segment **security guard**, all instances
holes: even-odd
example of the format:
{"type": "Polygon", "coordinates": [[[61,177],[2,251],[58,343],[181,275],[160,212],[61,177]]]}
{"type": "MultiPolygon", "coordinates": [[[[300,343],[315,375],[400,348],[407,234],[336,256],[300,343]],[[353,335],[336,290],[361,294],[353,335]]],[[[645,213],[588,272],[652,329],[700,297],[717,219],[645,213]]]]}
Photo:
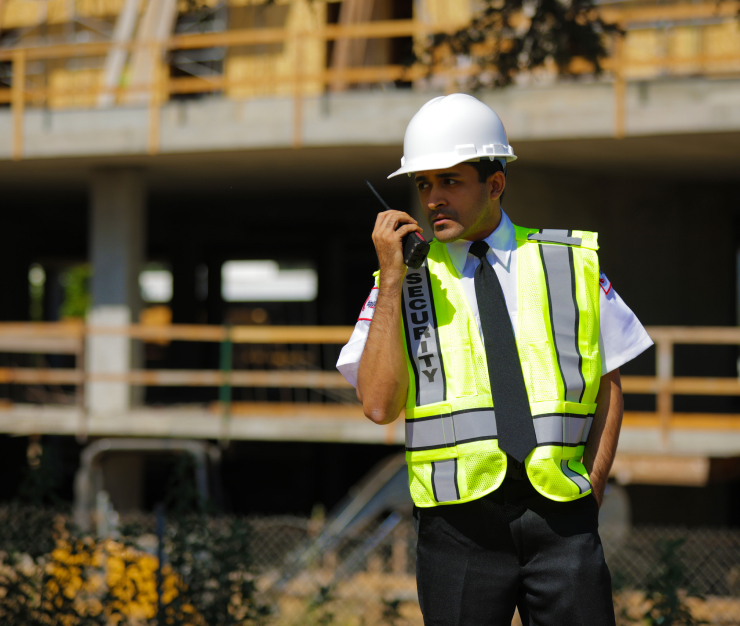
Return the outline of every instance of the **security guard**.
{"type": "Polygon", "coordinates": [[[615,624],[609,575],[598,534],[598,511],[617,445],[623,406],[618,368],[653,344],[644,329],[599,270],[597,233],[574,230],[524,228],[513,225],[501,208],[508,163],[516,159],[500,119],[489,107],[469,95],[455,94],[430,100],[412,119],[405,134],[402,167],[391,175],[412,175],[434,236],[427,259],[419,270],[406,269],[402,259],[401,237],[422,228],[401,210],[379,213],[372,236],[381,267],[351,339],[342,351],[337,367],[356,388],[366,416],[378,424],[392,423],[405,408],[407,462],[418,533],[417,586],[425,625],[509,626],[517,606],[524,625],[594,626],[615,624]]]}

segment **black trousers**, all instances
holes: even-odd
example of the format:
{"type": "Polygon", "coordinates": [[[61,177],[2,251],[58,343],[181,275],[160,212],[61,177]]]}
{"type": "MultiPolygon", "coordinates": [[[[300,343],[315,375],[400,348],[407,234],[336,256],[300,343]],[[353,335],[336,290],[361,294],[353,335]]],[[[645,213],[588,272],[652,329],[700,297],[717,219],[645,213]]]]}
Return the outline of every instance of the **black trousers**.
{"type": "Polygon", "coordinates": [[[524,626],[615,626],[615,621],[611,590],[611,581],[598,532],[598,504],[592,495],[567,503],[554,502],[540,495],[527,479],[515,480],[507,477],[500,488],[481,499],[466,503],[413,510],[418,536],[417,561],[417,586],[425,626],[510,626],[517,605],[524,626]]]}

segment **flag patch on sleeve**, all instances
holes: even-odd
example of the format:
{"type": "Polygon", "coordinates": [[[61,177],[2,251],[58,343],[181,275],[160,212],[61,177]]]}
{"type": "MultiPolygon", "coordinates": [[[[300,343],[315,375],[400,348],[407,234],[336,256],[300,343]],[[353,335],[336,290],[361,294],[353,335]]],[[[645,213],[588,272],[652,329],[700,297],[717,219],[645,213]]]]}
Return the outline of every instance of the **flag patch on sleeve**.
{"type": "Polygon", "coordinates": [[[373,287],[369,295],[364,304],[359,316],[358,321],[372,321],[378,296],[378,287],[373,287]]]}
{"type": "Polygon", "coordinates": [[[599,280],[600,286],[606,295],[608,295],[612,287],[611,283],[604,273],[600,269],[600,273],[599,280]]]}

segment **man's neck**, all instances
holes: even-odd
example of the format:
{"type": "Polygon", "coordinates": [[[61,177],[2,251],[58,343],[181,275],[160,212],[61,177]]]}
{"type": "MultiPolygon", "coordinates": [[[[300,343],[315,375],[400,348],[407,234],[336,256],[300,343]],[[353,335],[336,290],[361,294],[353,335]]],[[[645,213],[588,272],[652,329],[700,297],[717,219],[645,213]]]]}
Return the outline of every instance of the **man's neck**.
{"type": "Polygon", "coordinates": [[[483,240],[490,236],[497,229],[501,223],[502,217],[502,212],[499,204],[494,209],[491,216],[492,220],[486,220],[486,223],[481,225],[482,226],[473,233],[467,234],[461,238],[470,241],[478,241],[483,240]]]}

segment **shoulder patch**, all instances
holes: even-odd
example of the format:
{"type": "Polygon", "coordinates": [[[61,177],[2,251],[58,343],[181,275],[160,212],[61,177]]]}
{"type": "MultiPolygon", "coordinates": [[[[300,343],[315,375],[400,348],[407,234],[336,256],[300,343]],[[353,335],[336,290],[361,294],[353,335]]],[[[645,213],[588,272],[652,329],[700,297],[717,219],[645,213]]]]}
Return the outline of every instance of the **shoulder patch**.
{"type": "Polygon", "coordinates": [[[542,229],[538,232],[530,233],[526,239],[537,241],[543,243],[554,243],[580,246],[582,242],[582,238],[572,236],[573,230],[549,229],[542,229]]]}
{"type": "Polygon", "coordinates": [[[359,316],[358,321],[372,321],[379,292],[378,287],[373,287],[369,295],[364,304],[359,316]]]}
{"type": "Polygon", "coordinates": [[[612,286],[609,280],[606,276],[600,268],[599,283],[601,288],[607,296],[611,292],[612,286]]]}

